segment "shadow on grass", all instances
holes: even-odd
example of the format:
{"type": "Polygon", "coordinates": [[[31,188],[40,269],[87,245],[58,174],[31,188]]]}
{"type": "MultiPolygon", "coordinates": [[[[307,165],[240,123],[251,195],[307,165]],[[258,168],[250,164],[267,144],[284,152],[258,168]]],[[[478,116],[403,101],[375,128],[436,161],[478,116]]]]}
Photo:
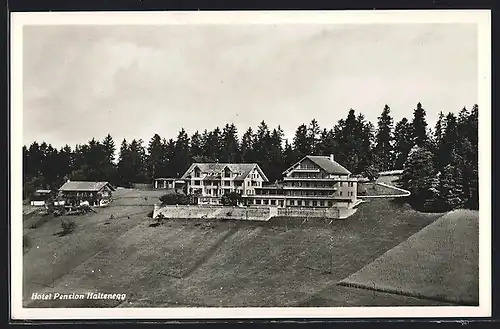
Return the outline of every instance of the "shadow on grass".
{"type": "Polygon", "coordinates": [[[70,231],[64,230],[57,232],[52,235],[54,236],[63,237],[68,235],[72,233],[73,233],[74,230],[68,230],[70,231]]]}

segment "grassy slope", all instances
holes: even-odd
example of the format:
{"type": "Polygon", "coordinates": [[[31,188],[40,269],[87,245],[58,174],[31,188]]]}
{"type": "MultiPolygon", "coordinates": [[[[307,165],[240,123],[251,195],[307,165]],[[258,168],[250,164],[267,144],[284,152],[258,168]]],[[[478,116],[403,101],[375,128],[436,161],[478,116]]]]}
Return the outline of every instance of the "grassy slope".
{"type": "MultiPolygon", "coordinates": [[[[56,291],[76,292],[99,291],[105,293],[126,293],[132,306],[178,305],[201,306],[272,306],[297,305],[313,300],[318,293],[324,298],[333,298],[324,294],[340,280],[355,272],[436,219],[440,214],[423,214],[393,204],[388,200],[372,200],[359,206],[358,212],[347,220],[334,222],[329,225],[321,220],[300,225],[301,221],[279,219],[264,223],[249,223],[232,221],[170,220],[160,227],[150,227],[146,215],[152,206],[137,206],[139,202],[152,204],[156,200],[151,196],[147,202],[141,199],[145,192],[126,191],[127,198],[116,200],[115,207],[100,210],[99,214],[91,214],[75,218],[79,225],[73,234],[63,237],[54,236],[60,229],[57,219],[27,233],[34,245],[24,256],[25,298],[33,292],[56,291]],[[109,220],[109,215],[140,213],[136,215],[109,220]],[[52,284],[52,275],[55,279],[54,288],[42,286],[52,284]]],[[[74,307],[116,306],[118,302],[75,301],[49,302],[31,302],[29,306],[74,307]]]]}
{"type": "Polygon", "coordinates": [[[356,273],[347,278],[343,283],[388,291],[396,291],[400,293],[453,302],[477,305],[479,288],[478,287],[478,211],[459,210],[447,214],[393,249],[389,251],[375,261],[356,273]]]}

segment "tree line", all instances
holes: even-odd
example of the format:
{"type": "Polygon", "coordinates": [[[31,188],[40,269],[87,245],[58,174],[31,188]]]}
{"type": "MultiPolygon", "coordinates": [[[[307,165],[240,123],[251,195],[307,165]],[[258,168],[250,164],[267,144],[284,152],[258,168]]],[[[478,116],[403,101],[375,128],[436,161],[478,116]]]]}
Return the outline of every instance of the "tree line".
{"type": "Polygon", "coordinates": [[[66,179],[77,180],[108,181],[115,185],[127,187],[134,183],[152,182],[155,177],[180,177],[193,162],[257,162],[272,182],[280,179],[283,171],[307,154],[325,155],[334,154],[336,160],[355,174],[372,177],[376,172],[403,168],[402,185],[412,192],[411,202],[417,207],[431,209],[450,209],[464,206],[477,209],[478,153],[478,106],[474,105],[470,110],[463,108],[457,115],[451,112],[445,115],[441,112],[434,128],[428,127],[425,110],[419,102],[410,118],[403,118],[395,124],[388,104],[383,108],[376,125],[366,120],[364,115],[352,109],[332,127],[321,127],[315,119],[298,126],[291,141],[285,138],[281,126],[271,127],[263,120],[256,128],[249,127],[240,138],[235,125],[229,122],[222,128],[194,132],[190,137],[183,127],[175,138],[166,139],[155,133],[146,146],[142,139],[123,140],[119,146],[118,159],[115,159],[116,147],[112,136],[108,134],[101,140],[92,139],[86,144],[77,145],[73,148],[67,145],[58,150],[45,142],[23,146],[24,193],[26,198],[37,188],[57,189],[66,179]]]}

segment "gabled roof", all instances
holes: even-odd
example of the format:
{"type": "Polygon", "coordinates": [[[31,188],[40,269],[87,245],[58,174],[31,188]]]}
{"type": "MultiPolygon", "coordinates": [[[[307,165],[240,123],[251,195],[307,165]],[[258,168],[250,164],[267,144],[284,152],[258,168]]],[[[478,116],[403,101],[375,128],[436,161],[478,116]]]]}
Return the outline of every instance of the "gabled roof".
{"type": "Polygon", "coordinates": [[[311,160],[313,162],[318,166],[330,174],[339,175],[349,175],[352,173],[336,161],[331,161],[330,157],[326,156],[321,156],[307,155],[285,171],[284,173],[286,173],[292,169],[298,164],[307,159],[311,160]]]}
{"type": "Polygon", "coordinates": [[[102,189],[103,187],[108,186],[112,191],[116,190],[107,182],[102,182],[80,181],[68,181],[59,188],[59,191],[85,191],[89,192],[98,191],[102,189]]]}
{"type": "Polygon", "coordinates": [[[255,167],[263,177],[265,181],[269,181],[265,175],[260,168],[256,163],[193,163],[183,175],[180,179],[186,179],[189,175],[196,167],[200,169],[201,172],[214,175],[212,176],[209,175],[204,178],[208,180],[215,179],[216,175],[222,173],[226,167],[234,173],[241,173],[233,179],[238,180],[244,180],[255,167]]]}

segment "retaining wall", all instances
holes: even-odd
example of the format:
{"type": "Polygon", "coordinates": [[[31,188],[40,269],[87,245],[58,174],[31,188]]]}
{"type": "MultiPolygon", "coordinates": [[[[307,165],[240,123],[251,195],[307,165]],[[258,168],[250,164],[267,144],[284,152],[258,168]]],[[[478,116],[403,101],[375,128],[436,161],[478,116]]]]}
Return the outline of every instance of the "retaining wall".
{"type": "Polygon", "coordinates": [[[289,208],[278,208],[278,216],[302,218],[314,218],[337,219],[343,219],[348,217],[354,214],[358,210],[354,208],[341,207],[325,208],[289,208]]]}
{"type": "Polygon", "coordinates": [[[248,207],[242,208],[238,207],[218,206],[195,205],[189,206],[181,205],[183,206],[165,206],[161,207],[155,204],[153,214],[153,218],[157,218],[160,213],[166,218],[189,219],[222,219],[227,220],[231,219],[242,220],[246,220],[267,221],[270,217],[270,209],[263,207],[248,207]]]}
{"type": "Polygon", "coordinates": [[[175,206],[171,205],[161,207],[155,204],[153,214],[153,218],[157,218],[161,213],[164,218],[189,219],[221,219],[226,220],[231,219],[240,220],[267,221],[273,217],[315,218],[332,219],[344,219],[354,214],[357,209],[349,208],[288,208],[266,207],[247,207],[243,208],[237,207],[220,206],[198,205],[187,206],[183,205],[175,206]]]}

